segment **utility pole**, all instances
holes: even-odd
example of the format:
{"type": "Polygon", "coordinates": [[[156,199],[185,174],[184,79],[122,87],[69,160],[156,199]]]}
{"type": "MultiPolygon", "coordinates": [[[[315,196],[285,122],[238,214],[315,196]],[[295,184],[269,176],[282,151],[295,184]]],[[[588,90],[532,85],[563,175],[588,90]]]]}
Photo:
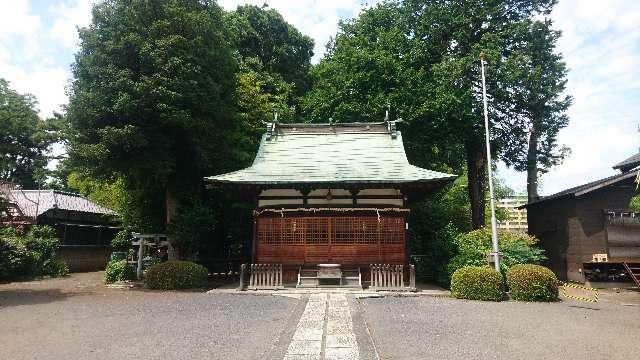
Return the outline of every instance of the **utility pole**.
{"type": "Polygon", "coordinates": [[[500,270],[499,246],[497,232],[497,227],[495,211],[495,201],[493,189],[493,180],[490,144],[489,128],[487,103],[484,63],[484,55],[482,52],[480,56],[482,79],[483,102],[484,110],[485,139],[486,145],[489,189],[491,213],[491,231],[493,250],[491,254],[495,269],[498,273],[500,270]]]}

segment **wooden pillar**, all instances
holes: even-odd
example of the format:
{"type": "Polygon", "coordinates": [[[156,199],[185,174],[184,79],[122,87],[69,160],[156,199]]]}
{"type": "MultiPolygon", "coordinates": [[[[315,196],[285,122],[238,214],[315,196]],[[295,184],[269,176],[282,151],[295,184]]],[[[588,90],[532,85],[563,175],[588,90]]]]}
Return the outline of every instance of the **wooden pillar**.
{"type": "Polygon", "coordinates": [[[357,194],[363,189],[359,188],[355,188],[349,188],[348,190],[350,193],[352,197],[352,204],[355,208],[357,205],[357,194]]]}
{"type": "Polygon", "coordinates": [[[256,262],[257,241],[258,238],[257,233],[257,223],[258,219],[254,212],[253,221],[253,230],[252,243],[252,247],[251,262],[252,264],[256,262]]]}
{"type": "Polygon", "coordinates": [[[307,187],[304,187],[299,189],[303,197],[303,207],[307,207],[308,205],[308,196],[311,190],[311,189],[307,187]]]}

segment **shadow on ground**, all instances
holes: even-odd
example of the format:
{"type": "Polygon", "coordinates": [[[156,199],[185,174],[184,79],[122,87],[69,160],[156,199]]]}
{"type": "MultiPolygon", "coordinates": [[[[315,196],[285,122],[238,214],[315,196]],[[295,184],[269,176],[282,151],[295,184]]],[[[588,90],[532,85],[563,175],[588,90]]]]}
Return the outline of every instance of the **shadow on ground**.
{"type": "Polygon", "coordinates": [[[70,297],[75,296],[82,295],[82,292],[70,292],[57,289],[4,289],[0,291],[0,309],[13,306],[26,305],[32,305],[49,303],[64,300],[70,297]]]}

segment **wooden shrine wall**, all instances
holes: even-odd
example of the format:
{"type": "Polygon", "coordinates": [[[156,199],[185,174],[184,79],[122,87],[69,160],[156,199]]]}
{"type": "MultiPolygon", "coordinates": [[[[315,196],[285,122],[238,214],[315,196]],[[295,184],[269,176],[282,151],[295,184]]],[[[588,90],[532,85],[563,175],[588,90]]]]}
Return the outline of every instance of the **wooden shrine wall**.
{"type": "Polygon", "coordinates": [[[330,263],[337,263],[345,265],[368,265],[374,263],[407,264],[405,217],[398,215],[362,216],[346,216],[341,214],[334,216],[289,216],[257,217],[256,222],[256,263],[281,263],[287,265],[330,263]]]}

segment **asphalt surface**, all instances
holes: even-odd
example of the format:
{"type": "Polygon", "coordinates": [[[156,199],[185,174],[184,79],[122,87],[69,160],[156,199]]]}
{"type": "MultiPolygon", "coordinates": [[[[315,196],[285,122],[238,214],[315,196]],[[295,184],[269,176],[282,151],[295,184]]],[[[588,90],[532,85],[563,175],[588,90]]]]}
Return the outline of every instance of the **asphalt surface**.
{"type": "Polygon", "coordinates": [[[201,292],[160,292],[110,289],[95,291],[86,288],[72,289],[50,288],[46,280],[31,286],[0,286],[0,359],[203,359],[270,359],[279,347],[278,340],[300,300],[271,296],[220,294],[213,295],[201,292]]]}
{"type": "Polygon", "coordinates": [[[423,297],[419,298],[388,298],[360,300],[366,322],[371,331],[380,359],[632,359],[640,357],[640,306],[609,303],[592,303],[573,301],[549,303],[501,302],[502,303],[459,300],[447,298],[423,297]]]}
{"type": "MultiPolygon", "coordinates": [[[[106,288],[101,281],[102,273],[89,273],[58,279],[0,284],[0,359],[62,359],[66,360],[135,359],[284,359],[309,298],[308,294],[292,298],[268,295],[192,292],[172,292],[112,289],[106,288]]],[[[360,360],[376,359],[636,359],[640,353],[640,292],[604,292],[600,303],[565,301],[550,304],[540,303],[508,302],[497,303],[459,300],[440,297],[396,297],[361,299],[346,295],[360,360]]]]}

